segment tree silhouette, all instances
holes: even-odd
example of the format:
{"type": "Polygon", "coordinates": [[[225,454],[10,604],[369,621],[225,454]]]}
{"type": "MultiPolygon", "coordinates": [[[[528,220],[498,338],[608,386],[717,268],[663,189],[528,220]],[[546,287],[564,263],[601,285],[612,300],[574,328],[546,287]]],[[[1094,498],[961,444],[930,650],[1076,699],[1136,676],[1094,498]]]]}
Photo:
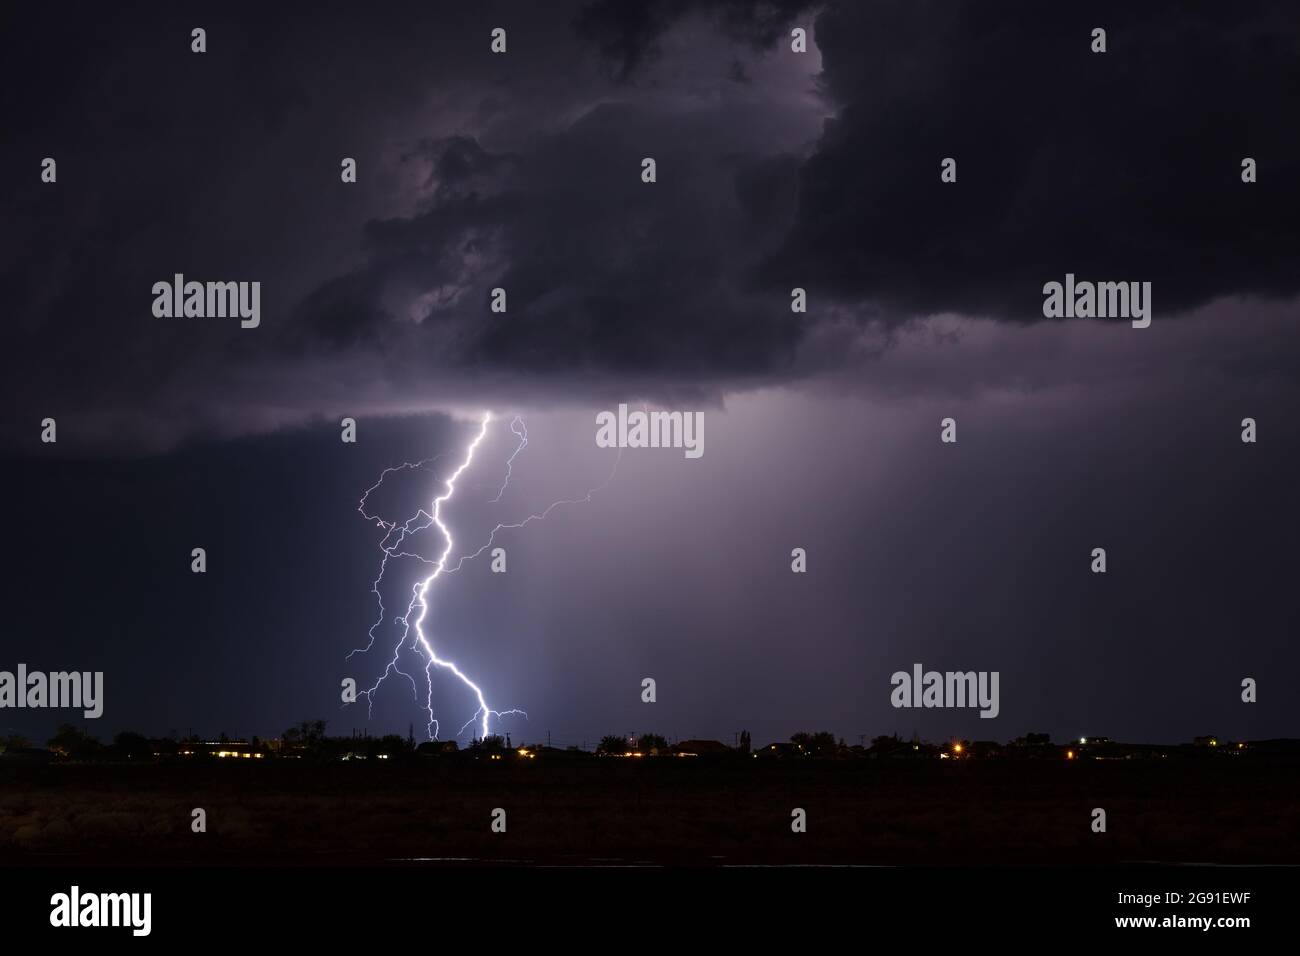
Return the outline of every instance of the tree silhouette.
{"type": "Polygon", "coordinates": [[[49,748],[57,753],[76,758],[82,758],[94,755],[103,748],[99,741],[70,724],[64,724],[59,726],[54,736],[48,742],[49,748]]]}
{"type": "Polygon", "coordinates": [[[803,755],[813,757],[823,757],[835,755],[837,748],[836,740],[833,734],[829,732],[823,731],[809,734],[805,732],[796,733],[790,738],[792,743],[802,751],[803,755]]]}
{"type": "Polygon", "coordinates": [[[892,736],[878,736],[873,738],[870,750],[873,754],[884,755],[896,752],[905,749],[905,744],[896,734],[892,736]]]}
{"type": "Polygon", "coordinates": [[[504,737],[497,735],[492,735],[479,739],[475,739],[467,749],[472,752],[484,754],[499,754],[503,752],[507,749],[504,737]]]}
{"type": "Polygon", "coordinates": [[[130,759],[142,759],[152,756],[153,748],[151,742],[142,735],[129,731],[122,731],[115,736],[113,746],[118,755],[130,759]]]}
{"type": "Polygon", "coordinates": [[[612,754],[621,754],[627,751],[627,744],[623,737],[619,735],[608,735],[602,737],[597,747],[597,753],[612,754]]]}
{"type": "Polygon", "coordinates": [[[660,735],[651,733],[639,735],[637,743],[637,749],[642,752],[667,751],[668,747],[667,739],[660,735]]]}
{"type": "Polygon", "coordinates": [[[326,743],[325,731],[326,721],[318,719],[316,720],[302,720],[297,726],[287,729],[282,735],[286,744],[295,745],[301,745],[308,754],[315,756],[323,755],[326,743]]]}

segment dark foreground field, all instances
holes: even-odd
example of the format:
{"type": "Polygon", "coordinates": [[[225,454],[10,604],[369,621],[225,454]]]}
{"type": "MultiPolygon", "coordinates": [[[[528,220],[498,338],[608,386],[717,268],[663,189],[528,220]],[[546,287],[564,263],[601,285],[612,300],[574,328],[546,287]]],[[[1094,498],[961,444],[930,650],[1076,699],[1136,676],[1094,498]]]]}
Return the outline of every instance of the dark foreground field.
{"type": "Polygon", "coordinates": [[[1110,863],[1130,861],[1241,863],[1300,863],[1300,764],[1247,760],[1164,762],[794,762],[757,765],[661,759],[404,764],[198,764],[163,766],[100,765],[6,768],[0,776],[0,863],[223,863],[379,862],[417,858],[512,863],[828,864],[1110,863]],[[207,811],[207,833],[191,833],[191,811],[198,806],[207,811]],[[1108,833],[1090,832],[1092,808],[1107,810],[1108,833]],[[507,812],[507,833],[490,832],[491,813],[498,806],[507,812]],[[791,809],[807,810],[807,833],[791,833],[791,809]]]}

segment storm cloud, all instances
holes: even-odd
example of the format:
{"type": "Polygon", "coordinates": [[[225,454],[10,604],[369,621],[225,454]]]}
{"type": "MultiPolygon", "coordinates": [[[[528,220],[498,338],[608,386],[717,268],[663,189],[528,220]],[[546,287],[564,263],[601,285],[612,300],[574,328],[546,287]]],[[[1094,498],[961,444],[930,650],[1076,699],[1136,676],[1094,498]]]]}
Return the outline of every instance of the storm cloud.
{"type": "Polygon", "coordinates": [[[825,89],[838,111],[800,172],[798,215],[785,246],[767,268],[783,276],[797,276],[842,298],[880,305],[890,316],[953,310],[1019,320],[1041,319],[1041,286],[1070,272],[1085,278],[1153,281],[1158,309],[1167,316],[1223,295],[1292,296],[1300,287],[1294,264],[1300,251],[1300,131],[1289,118],[1300,89],[1300,35],[1288,4],[1046,4],[1027,2],[980,4],[886,2],[829,6],[816,20],[825,89]],[[948,156],[957,160],[957,183],[940,184],[940,161],[948,156]],[[1259,182],[1242,184],[1243,158],[1259,162],[1259,182]],[[1095,26],[1106,29],[1107,51],[1092,53],[1090,35],[1095,26]]]}
{"type": "Polygon", "coordinates": [[[0,292],[13,318],[4,364],[10,448],[31,447],[30,417],[72,415],[68,445],[160,448],[185,438],[266,431],[337,411],[394,413],[469,401],[544,403],[632,398],[716,404],[755,386],[854,382],[873,389],[872,362],[904,326],[937,312],[1023,322],[1041,319],[1041,284],[1063,277],[1151,281],[1161,319],[1228,295],[1286,300],[1296,292],[1298,134],[1292,119],[1300,59],[1285,4],[1096,6],[728,3],[579,4],[543,12],[502,4],[371,17],[327,3],[304,24],[287,13],[229,11],[208,16],[209,53],[188,52],[189,20],[155,7],[83,8],[76,17],[29,11],[8,35],[6,95],[12,107],[3,190],[14,219],[4,241],[0,292]],[[222,324],[155,319],[148,310],[150,284],[180,271],[200,279],[262,280],[264,325],[255,335],[222,324]],[[493,57],[486,41],[494,24],[509,27],[510,53],[493,57]],[[38,182],[38,160],[50,154],[60,162],[57,185],[38,182]],[[810,30],[809,53],[792,54],[787,37],[794,24],[810,30]],[[1089,52],[1089,31],[1100,22],[1108,29],[1108,53],[1089,52]],[[359,183],[338,183],[340,157],[358,159],[359,183]],[[1258,159],[1259,182],[1240,182],[1241,157],[1258,159]],[[958,183],[939,182],[939,160],[957,159],[958,183]],[[790,313],[791,288],[807,289],[808,313],[790,313]],[[640,182],[644,157],[658,163],[658,183],[640,182]],[[505,288],[508,312],[490,312],[489,295],[505,288]]]}
{"type": "MultiPolygon", "coordinates": [[[[355,512],[383,469],[463,453],[486,408],[496,417],[446,516],[465,548],[559,499],[583,502],[504,535],[509,575],[472,561],[439,586],[429,620],[439,646],[482,680],[493,702],[530,711],[511,731],[578,745],[634,728],[727,740],[744,726],[760,741],[824,726],[843,734],[1107,733],[1160,739],[1292,733],[1297,699],[1262,680],[1258,704],[1240,702],[1239,679],[1296,670],[1290,627],[1300,410],[1297,245],[1297,30],[1284,4],[607,2],[237,6],[191,12],[155,3],[22,7],[0,33],[6,127],[0,154],[0,292],[8,332],[0,360],[6,539],[20,567],[3,579],[14,661],[106,671],[106,727],[272,733],[306,716],[405,734],[424,711],[406,683],[384,688],[373,713],[339,710],[339,679],[374,680],[393,657],[395,619],[373,601],[383,530],[355,512]],[[593,412],[640,399],[705,414],[708,453],[698,460],[631,448],[606,486],[613,453],[594,444],[593,412]],[[929,667],[1000,671],[1004,698],[997,732],[955,715],[894,712],[887,678],[919,660],[929,667]],[[1042,318],[1042,286],[1071,272],[1083,279],[1152,282],[1153,324],[1042,318]],[[200,281],[260,281],[262,322],[153,316],[151,286],[178,273],[200,281]],[[530,442],[515,460],[511,411],[528,422],[530,442]],[[660,682],[652,719],[637,690],[647,674],[660,682]],[[1107,574],[1088,572],[1091,548],[1109,549],[1107,574]],[[193,26],[208,29],[208,53],[188,51],[193,26]],[[347,657],[380,624],[377,653],[347,657]],[[58,445],[40,443],[44,417],[58,418],[58,445]],[[339,442],[341,416],[357,419],[357,443],[339,442]],[[807,548],[809,573],[790,573],[792,548],[807,548]],[[509,53],[490,53],[490,30],[507,29],[509,53]],[[58,182],[40,182],[42,158],[58,159],[58,182]],[[808,29],[808,52],[790,51],[792,28],[808,29]],[[193,547],[207,548],[208,571],[190,573],[193,547]],[[357,183],[339,181],[343,157],[357,160],[357,183]],[[1107,29],[1107,53],[1090,52],[1093,28],[1107,29]],[[1242,158],[1258,161],[1258,182],[1241,182],[1242,158]],[[939,442],[945,418],[956,420],[959,443],[939,442]],[[940,181],[943,158],[957,160],[957,182],[940,181]],[[793,288],[807,291],[808,312],[791,312],[793,288]],[[641,182],[643,158],[657,160],[657,182],[641,182]],[[506,290],[507,312],[491,311],[492,289],[506,290]],[[1258,442],[1240,440],[1245,417],[1257,422],[1258,442]]],[[[427,507],[445,472],[404,468],[374,503],[391,522],[427,507]]],[[[437,681],[439,715],[465,718],[464,688],[437,681]]],[[[415,561],[388,580],[398,601],[428,567],[415,561]]],[[[431,555],[446,544],[428,529],[412,545],[431,555]]]]}

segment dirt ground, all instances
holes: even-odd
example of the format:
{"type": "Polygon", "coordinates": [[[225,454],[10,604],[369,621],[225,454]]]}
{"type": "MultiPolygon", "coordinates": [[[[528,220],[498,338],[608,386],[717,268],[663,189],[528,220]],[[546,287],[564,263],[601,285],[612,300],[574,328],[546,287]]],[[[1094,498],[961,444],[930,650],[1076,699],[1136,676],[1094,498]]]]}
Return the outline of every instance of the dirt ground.
{"type": "Polygon", "coordinates": [[[721,762],[664,759],[591,761],[437,761],[384,764],[200,764],[13,767],[0,771],[0,863],[252,863],[375,862],[417,859],[535,864],[645,861],[695,865],[789,863],[978,864],[1162,862],[1199,863],[1300,863],[1300,763],[1237,760],[1102,762],[993,761],[721,762]],[[1106,810],[1107,833],[1091,832],[1092,810],[1106,810]],[[793,809],[806,810],[807,832],[791,832],[793,809]],[[206,810],[207,832],[191,831],[193,809],[206,810]],[[495,808],[505,809],[506,833],[491,831],[495,808]]]}

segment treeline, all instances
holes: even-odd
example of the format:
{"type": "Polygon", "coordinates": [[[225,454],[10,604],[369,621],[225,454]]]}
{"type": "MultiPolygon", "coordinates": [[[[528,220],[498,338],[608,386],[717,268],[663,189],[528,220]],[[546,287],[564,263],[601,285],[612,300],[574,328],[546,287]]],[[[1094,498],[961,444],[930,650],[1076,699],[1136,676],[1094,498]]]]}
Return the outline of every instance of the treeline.
{"type": "Polygon", "coordinates": [[[328,736],[326,720],[303,720],[274,738],[233,739],[223,732],[210,739],[198,735],[151,737],[125,730],[106,743],[72,724],[63,724],[41,749],[19,735],[0,738],[0,755],[42,760],[61,759],[80,761],[143,761],[204,757],[245,759],[342,760],[399,760],[452,755],[495,759],[533,759],[539,757],[637,757],[681,756],[723,758],[847,760],[889,758],[968,760],[1036,758],[1041,759],[1162,759],[1175,756],[1300,756],[1300,741],[1286,739],[1234,743],[1208,735],[1179,745],[1123,744],[1101,737],[1053,744],[1048,734],[1030,733],[1004,744],[993,741],[954,739],[942,744],[884,734],[851,746],[828,731],[795,733],[785,742],[773,742],[754,749],[748,730],[739,732],[734,747],[712,740],[690,740],[671,743],[661,734],[605,735],[592,752],[576,746],[555,748],[542,744],[515,744],[508,735],[473,739],[463,748],[455,740],[416,741],[413,724],[407,734],[328,736]]]}

